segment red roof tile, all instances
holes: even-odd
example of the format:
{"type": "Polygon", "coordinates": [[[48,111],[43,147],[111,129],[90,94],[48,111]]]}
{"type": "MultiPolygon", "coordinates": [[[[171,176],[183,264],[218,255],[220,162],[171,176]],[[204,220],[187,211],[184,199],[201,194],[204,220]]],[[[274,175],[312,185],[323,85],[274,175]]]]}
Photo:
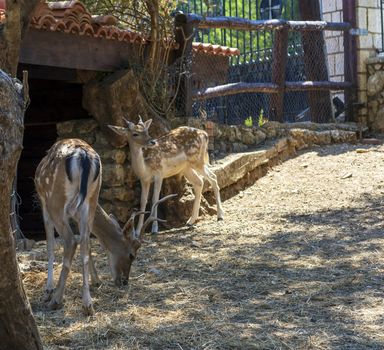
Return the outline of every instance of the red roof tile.
{"type": "Polygon", "coordinates": [[[123,30],[116,27],[117,21],[115,17],[111,16],[92,16],[82,3],[76,0],[70,1],[61,1],[46,3],[40,1],[35,10],[31,22],[31,27],[33,28],[51,31],[58,31],[66,33],[104,38],[112,40],[122,41],[132,43],[145,43],[146,39],[143,35],[127,30],[123,30]]]}
{"type": "MultiPolygon", "coordinates": [[[[117,20],[113,15],[99,16],[92,16],[86,8],[83,3],[77,0],[70,1],[60,1],[47,3],[42,1],[38,4],[33,14],[30,26],[37,29],[81,35],[89,36],[132,43],[140,43],[144,44],[148,41],[142,34],[128,30],[116,28],[117,20]]],[[[224,46],[193,42],[192,47],[193,51],[196,52],[210,55],[229,56],[240,55],[239,49],[224,46]]],[[[0,21],[5,20],[5,0],[0,0],[0,21]]],[[[173,45],[176,49],[177,44],[173,45]]]]}
{"type": "Polygon", "coordinates": [[[233,56],[240,55],[240,50],[237,48],[233,48],[225,46],[209,44],[210,43],[203,43],[196,42],[192,43],[193,52],[195,52],[212,55],[227,56],[233,56]]]}

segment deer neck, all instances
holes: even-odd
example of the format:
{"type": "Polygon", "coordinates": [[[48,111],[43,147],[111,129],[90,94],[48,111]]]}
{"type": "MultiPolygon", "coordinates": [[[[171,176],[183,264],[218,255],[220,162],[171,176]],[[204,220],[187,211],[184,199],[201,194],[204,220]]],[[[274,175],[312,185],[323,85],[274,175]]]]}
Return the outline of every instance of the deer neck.
{"type": "Polygon", "coordinates": [[[96,235],[100,242],[108,251],[113,253],[119,250],[123,239],[123,235],[119,231],[114,222],[98,203],[97,205],[93,225],[92,232],[96,235]]]}
{"type": "Polygon", "coordinates": [[[130,140],[129,143],[131,158],[131,165],[136,175],[141,179],[147,177],[148,171],[148,167],[145,161],[143,153],[143,146],[140,145],[130,140]]]}

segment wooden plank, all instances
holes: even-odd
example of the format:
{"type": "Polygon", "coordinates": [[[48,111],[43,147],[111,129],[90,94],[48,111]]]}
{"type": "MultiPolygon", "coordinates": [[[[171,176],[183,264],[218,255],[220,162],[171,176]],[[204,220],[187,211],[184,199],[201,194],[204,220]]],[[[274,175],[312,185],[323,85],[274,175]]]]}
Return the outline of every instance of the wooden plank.
{"type": "Polygon", "coordinates": [[[18,70],[17,75],[19,79],[22,77],[22,72],[27,69],[29,80],[34,79],[46,79],[60,81],[77,81],[78,79],[77,74],[77,70],[73,69],[66,68],[52,67],[38,65],[28,64],[22,64],[22,63],[18,65],[18,70]]]}
{"type": "Polygon", "coordinates": [[[277,30],[286,27],[290,30],[303,31],[320,31],[324,30],[343,31],[348,31],[351,27],[349,23],[339,22],[327,22],[318,20],[314,21],[311,20],[307,21],[288,21],[275,19],[271,20],[252,20],[244,18],[230,17],[218,16],[220,17],[205,17],[195,14],[188,14],[188,21],[194,26],[202,29],[205,28],[226,28],[234,30],[253,30],[257,31],[264,30],[277,30]]]}
{"type": "Polygon", "coordinates": [[[20,58],[20,63],[53,67],[102,71],[109,72],[124,68],[128,65],[129,59],[138,48],[138,46],[124,42],[120,42],[116,40],[105,39],[41,30],[31,28],[27,33],[21,45],[20,58]]]}
{"type": "Polygon", "coordinates": [[[276,31],[275,40],[274,38],[273,55],[272,78],[272,82],[279,87],[277,94],[270,96],[270,102],[269,113],[271,120],[282,122],[284,122],[284,98],[285,80],[287,59],[288,41],[288,28],[283,28],[283,29],[276,31]]]}
{"type": "Polygon", "coordinates": [[[269,83],[247,83],[241,82],[239,83],[232,83],[208,88],[199,92],[193,96],[193,100],[202,100],[222,96],[226,96],[244,93],[276,93],[279,88],[277,84],[269,83]]]}
{"type": "Polygon", "coordinates": [[[352,82],[342,82],[320,81],[315,81],[295,82],[286,82],[285,87],[286,91],[328,91],[333,90],[333,91],[349,89],[352,85],[352,82]]]}

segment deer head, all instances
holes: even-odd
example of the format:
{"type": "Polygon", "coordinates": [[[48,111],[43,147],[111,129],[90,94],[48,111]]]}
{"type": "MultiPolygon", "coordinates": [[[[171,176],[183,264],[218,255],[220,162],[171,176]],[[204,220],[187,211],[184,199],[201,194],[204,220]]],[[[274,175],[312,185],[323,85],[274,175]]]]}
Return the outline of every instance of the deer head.
{"type": "Polygon", "coordinates": [[[156,141],[151,138],[148,131],[150,126],[152,122],[152,118],[146,121],[144,123],[139,115],[139,121],[137,125],[133,123],[124,118],[123,119],[127,126],[126,128],[112,125],[108,125],[109,128],[117,134],[126,138],[127,142],[133,142],[141,146],[146,147],[150,147],[156,145],[156,141]]]}
{"type": "Polygon", "coordinates": [[[128,284],[132,262],[136,259],[137,253],[143,242],[142,237],[143,234],[148,225],[154,221],[163,222],[166,221],[155,217],[154,212],[159,204],[177,195],[175,193],[162,198],[152,205],[151,212],[133,212],[130,218],[121,230],[120,227],[116,219],[110,216],[111,220],[113,220],[123,239],[119,241],[114,251],[109,253],[109,261],[113,280],[115,284],[119,286],[128,284]],[[149,214],[150,214],[139,232],[135,227],[135,217],[142,214],[149,214]]]}

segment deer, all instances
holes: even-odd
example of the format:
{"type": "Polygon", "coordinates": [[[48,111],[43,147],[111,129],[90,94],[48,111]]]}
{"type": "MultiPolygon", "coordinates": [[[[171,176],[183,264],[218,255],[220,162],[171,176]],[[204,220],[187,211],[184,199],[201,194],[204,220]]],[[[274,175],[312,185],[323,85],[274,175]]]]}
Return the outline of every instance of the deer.
{"type": "Polygon", "coordinates": [[[92,284],[99,285],[100,281],[92,257],[90,247],[90,233],[95,234],[101,244],[107,251],[112,279],[117,286],[127,285],[129,278],[132,262],[136,259],[137,253],[142,244],[142,231],[155,220],[163,221],[153,215],[158,205],[172,196],[165,197],[153,204],[150,215],[142,227],[141,231],[134,228],[135,216],[147,213],[133,212],[130,218],[122,228],[112,214],[108,215],[98,203],[98,198],[101,185],[102,169],[100,157],[92,147],[80,139],[64,139],[56,142],[49,150],[38,166],[35,175],[35,187],[41,203],[47,242],[48,268],[47,281],[42,300],[47,303],[47,308],[52,310],[61,308],[67,279],[78,243],[80,244],[80,253],[82,264],[83,285],[82,300],[82,307],[85,315],[90,315],[94,313],[89,287],[89,273],[92,284]],[[54,261],[55,229],[63,241],[63,261],[60,276],[55,290],[54,288],[53,267],[54,261]],[[75,221],[79,227],[80,238],[76,239],[70,224],[71,219],[75,221]]]}
{"type": "MultiPolygon", "coordinates": [[[[151,182],[154,181],[152,203],[158,201],[162,185],[163,179],[176,175],[183,175],[192,184],[195,197],[191,217],[187,220],[187,225],[193,225],[198,219],[204,179],[208,180],[214,192],[217,206],[217,221],[223,220],[224,214],[222,207],[220,193],[216,175],[209,168],[208,141],[208,134],[203,130],[186,126],[176,128],[155,140],[151,138],[148,131],[152,122],[152,118],[144,122],[139,115],[139,123],[135,124],[123,118],[127,127],[108,125],[111,130],[122,137],[125,142],[129,145],[131,157],[131,164],[134,172],[140,180],[141,189],[140,212],[145,211],[151,182]]],[[[158,221],[154,220],[152,224],[152,234],[158,233],[158,221]]],[[[140,214],[137,230],[141,230],[144,220],[144,215],[140,214]]],[[[157,209],[153,214],[157,218],[157,209]]]]}

